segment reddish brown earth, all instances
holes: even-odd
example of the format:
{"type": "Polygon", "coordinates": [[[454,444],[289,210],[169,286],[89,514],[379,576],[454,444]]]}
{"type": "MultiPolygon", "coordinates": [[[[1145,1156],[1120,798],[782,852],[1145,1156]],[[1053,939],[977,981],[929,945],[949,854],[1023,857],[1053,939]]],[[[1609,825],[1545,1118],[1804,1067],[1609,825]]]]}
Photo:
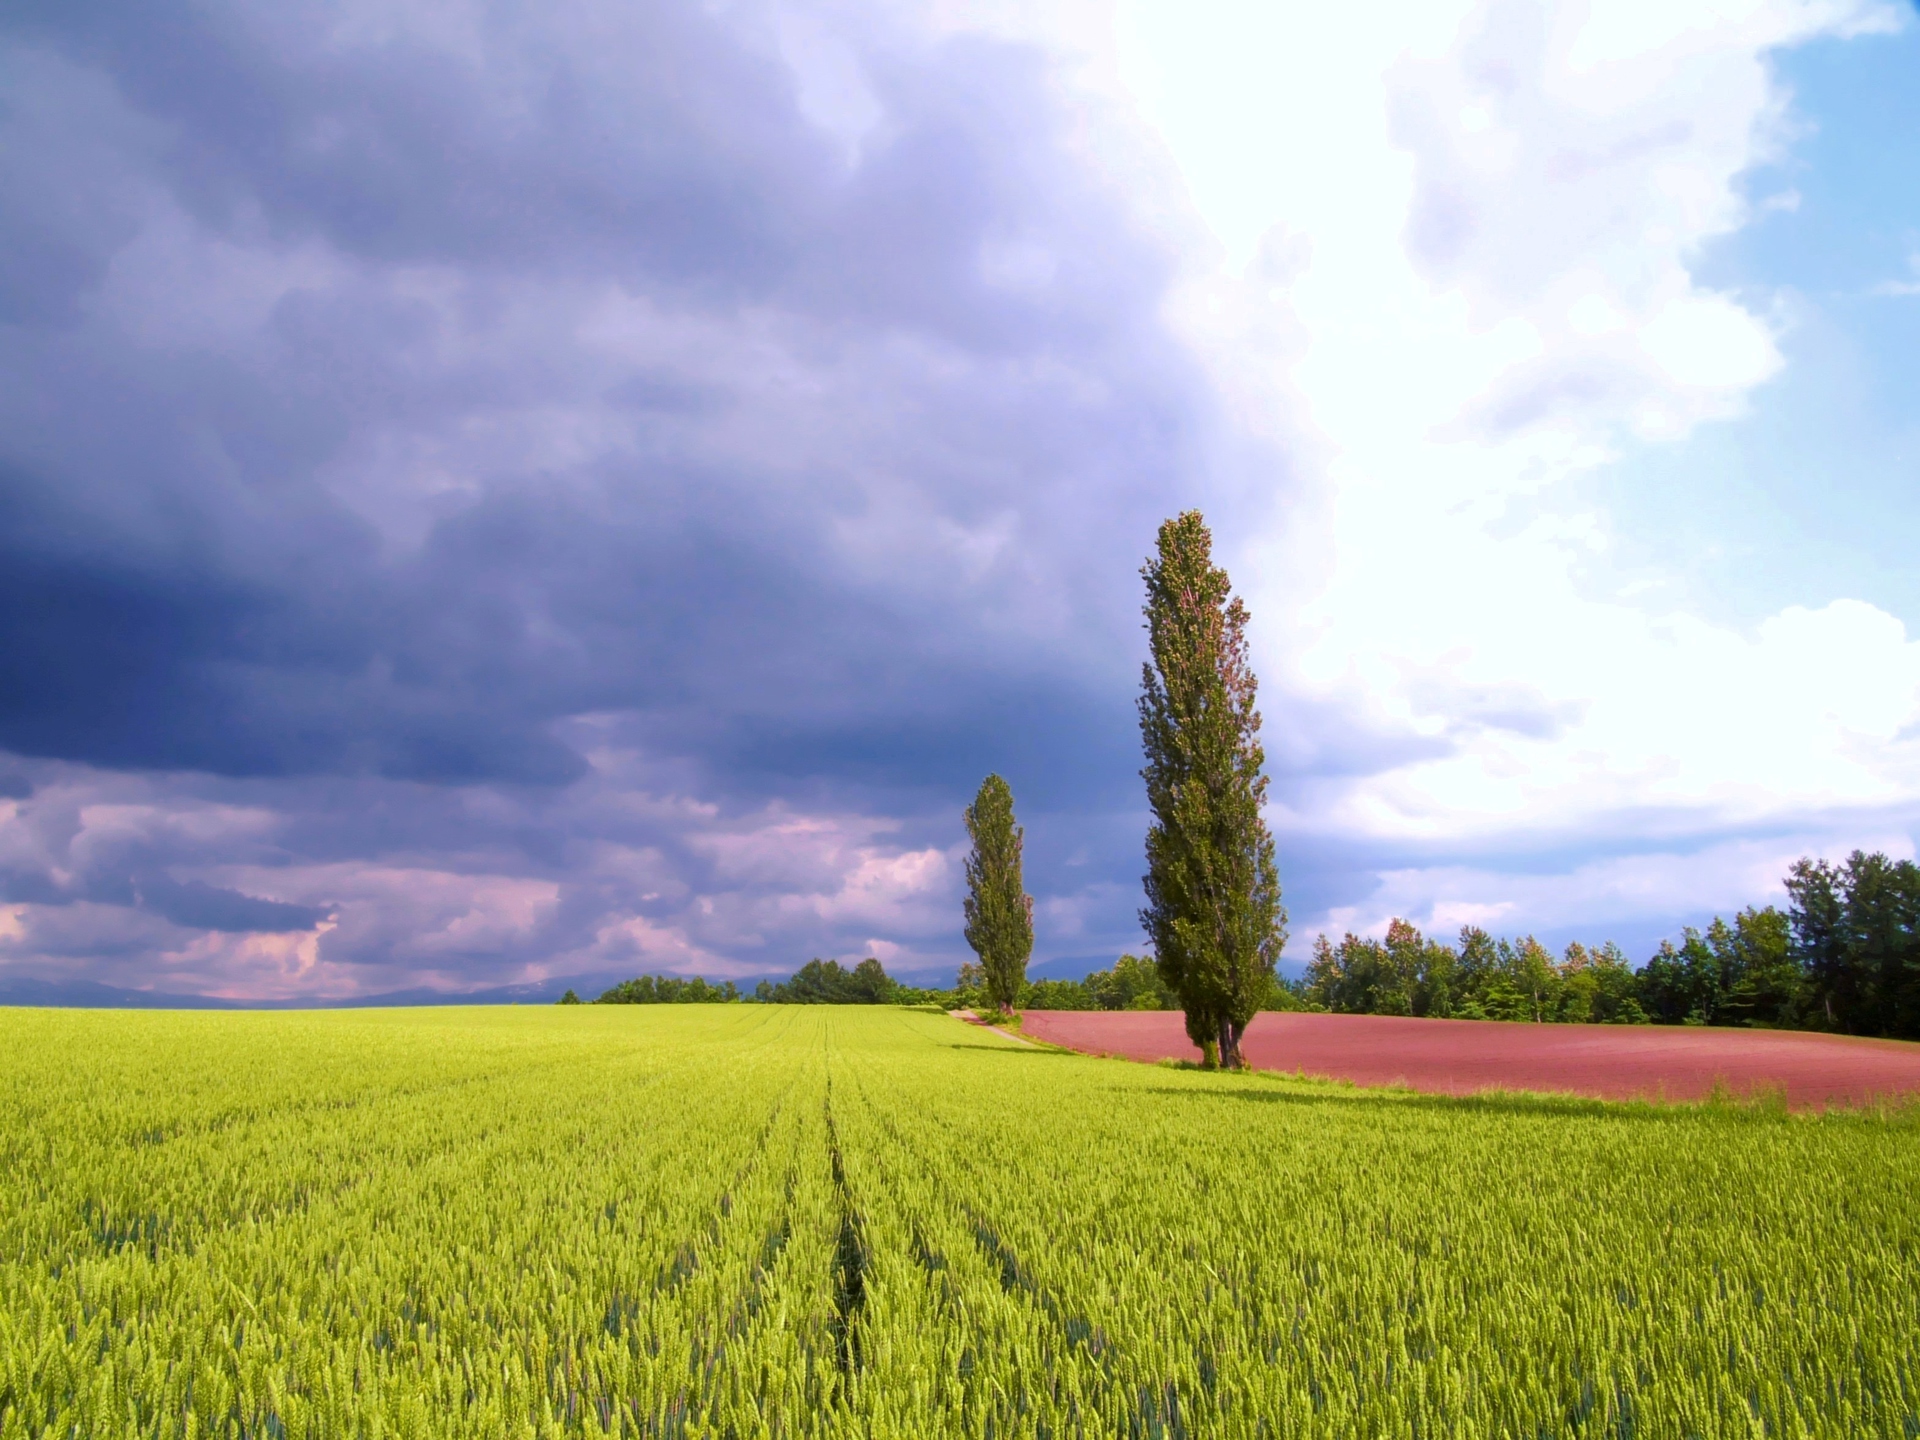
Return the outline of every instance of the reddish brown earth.
{"type": "MultiPolygon", "coordinates": [[[[1702,1099],[1720,1082],[1737,1094],[1782,1090],[1795,1109],[1853,1102],[1920,1091],[1920,1044],[1793,1032],[1641,1026],[1549,1025],[1376,1016],[1262,1013],[1250,1026],[1242,1048],[1255,1068],[1343,1079],[1362,1085],[1401,1084],[1430,1093],[1468,1094],[1492,1088],[1563,1092],[1608,1098],[1702,1099]]],[[[1186,1037],[1181,1014],[1170,1012],[1029,1012],[1022,1022],[1026,1035],[1075,1049],[1141,1060],[1199,1059],[1199,1052],[1186,1037]]]]}

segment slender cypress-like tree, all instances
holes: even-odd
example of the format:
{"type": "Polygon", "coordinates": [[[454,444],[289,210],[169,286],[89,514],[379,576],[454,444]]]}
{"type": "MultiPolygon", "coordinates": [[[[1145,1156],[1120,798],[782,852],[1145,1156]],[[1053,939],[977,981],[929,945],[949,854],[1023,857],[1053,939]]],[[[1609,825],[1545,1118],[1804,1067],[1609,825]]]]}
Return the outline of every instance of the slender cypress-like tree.
{"type": "Polygon", "coordinates": [[[966,940],[980,958],[989,1000],[998,1011],[1009,1012],[1019,997],[1033,943],[1032,900],[1024,891],[1022,873],[1023,830],[1015,822],[1012,792],[1007,782],[996,773],[985,778],[972,805],[964,811],[964,820],[974,846],[964,868],[969,890],[964,904],[966,940]]]}
{"type": "Polygon", "coordinates": [[[1255,702],[1257,685],[1247,654],[1245,605],[1231,594],[1228,575],[1211,562],[1211,534],[1197,510],[1167,520],[1159,529],[1157,554],[1143,569],[1150,650],[1138,706],[1146,764],[1142,770],[1153,820],[1147,839],[1146,903],[1140,922],[1154,943],[1159,972],[1185,1011],[1187,1032],[1211,1062],[1238,1068],[1242,1033],[1268,992],[1286,933],[1273,842],[1261,810],[1267,784],[1255,702]]]}

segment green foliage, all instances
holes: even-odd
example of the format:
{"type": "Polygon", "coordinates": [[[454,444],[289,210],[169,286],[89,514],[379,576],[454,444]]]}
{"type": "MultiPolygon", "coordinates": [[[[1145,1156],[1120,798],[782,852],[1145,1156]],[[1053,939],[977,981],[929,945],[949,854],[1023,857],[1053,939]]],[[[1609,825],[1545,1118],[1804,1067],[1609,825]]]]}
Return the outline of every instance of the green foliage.
{"type": "Polygon", "coordinates": [[[1920,1038],[1920,865],[1855,851],[1841,867],[1810,859],[1797,862],[1785,881],[1793,909],[1747,908],[1729,923],[1717,917],[1706,929],[1684,928],[1678,944],[1666,940],[1637,972],[1616,946],[1569,945],[1558,961],[1534,937],[1498,941],[1474,926],[1462,929],[1457,949],[1425,938],[1409,923],[1395,918],[1382,942],[1347,934],[1338,945],[1319,935],[1299,997],[1329,1011],[1499,1020],[1816,1028],[1888,1038],[1920,1038]]]}
{"type": "MultiPolygon", "coordinates": [[[[1124,953],[1111,969],[1093,972],[1082,980],[1044,979],[1027,982],[1016,1002],[1019,1010],[1068,1011],[1167,1011],[1181,1008],[1152,959],[1124,953]]],[[[984,996],[980,967],[963,964],[956,990],[923,992],[931,999],[938,998],[948,1008],[985,1008],[989,1003],[984,996]]],[[[1307,1007],[1307,1000],[1276,976],[1258,1007],[1263,1010],[1297,1010],[1307,1007]]]]}
{"type": "Polygon", "coordinates": [[[1842,867],[1808,859],[1797,862],[1785,883],[1794,903],[1791,918],[1791,948],[1802,987],[1797,996],[1806,1023],[1851,1034],[1920,1038],[1920,865],[1855,850],[1842,867]]]}
{"type": "Polygon", "coordinates": [[[1046,979],[1030,982],[1022,992],[1018,1003],[1021,1009],[1089,1011],[1100,1010],[1169,1010],[1181,1008],[1150,958],[1123,954],[1112,969],[1093,972],[1081,981],[1046,979]]]}
{"type": "Polygon", "coordinates": [[[568,988],[557,1003],[563,1005],[578,1005],[583,1003],[574,989],[568,988]]]}
{"type": "Polygon", "coordinates": [[[1312,1002],[1306,995],[1304,984],[1287,980],[1277,974],[1271,977],[1267,993],[1263,998],[1260,1007],[1262,1011],[1279,1012],[1299,1012],[1323,1009],[1312,1002]]]}
{"type": "Polygon", "coordinates": [[[1149,958],[1123,953],[1111,969],[1090,974],[1084,983],[1091,1003],[1085,1008],[1107,1010],[1171,1010],[1180,1008],[1179,1000],[1165,982],[1155,962],[1149,958]]]}
{"type": "Polygon", "coordinates": [[[1055,979],[1043,979],[1026,984],[1019,997],[1019,1008],[1027,1010],[1080,1011],[1099,1008],[1085,982],[1055,979]]]}
{"type": "Polygon", "coordinates": [[[843,969],[836,960],[811,959],[785,983],[760,982],[753,998],[760,1003],[813,1005],[892,1004],[898,997],[898,987],[877,958],[867,956],[850,971],[843,969]]]}
{"type": "Polygon", "coordinates": [[[1373,1013],[1443,1017],[1450,1016],[1463,991],[1457,955],[1445,946],[1425,940],[1411,924],[1397,919],[1391,922],[1384,942],[1346,935],[1337,949],[1323,935],[1317,938],[1305,981],[1306,996],[1323,1009],[1341,1013],[1373,1013]]]}
{"type": "Polygon", "coordinates": [[[1695,928],[1686,927],[1679,948],[1664,940],[1641,973],[1640,995],[1651,1019],[1657,1023],[1708,1025],[1714,1023],[1726,981],[1719,960],[1695,928]]]}
{"type": "Polygon", "coordinates": [[[1189,1037],[1229,1066],[1239,1063],[1238,1044],[1247,1023],[1267,998],[1285,936],[1273,842],[1260,809],[1266,791],[1256,681],[1248,659],[1245,605],[1231,593],[1227,573],[1212,563],[1210,533],[1197,510],[1170,519],[1160,527],[1156,557],[1142,568],[1151,659],[1144,666],[1138,709],[1146,764],[1142,771],[1153,821],[1147,839],[1146,903],[1140,922],[1154,944],[1160,973],[1184,1009],[1189,1037]]]}
{"type": "Polygon", "coordinates": [[[986,993],[984,971],[978,963],[964,961],[959,968],[956,987],[952,994],[953,1008],[970,1009],[977,1011],[987,1008],[989,1004],[986,993]]]}
{"type": "Polygon", "coordinates": [[[1013,797],[1009,784],[998,774],[989,774],[982,783],[974,801],[964,812],[964,821],[973,846],[964,866],[968,892],[964,901],[965,939],[979,958],[987,1006],[1005,1013],[1019,1000],[1025,981],[1025,969],[1033,947],[1032,898],[1025,893],[1022,872],[1023,830],[1015,822],[1013,797]]]}
{"type": "Polygon", "coordinates": [[[642,976],[621,983],[607,990],[592,1003],[599,1004],[713,1004],[734,1002],[742,997],[733,981],[710,982],[700,977],[642,976]]]}
{"type": "Polygon", "coordinates": [[[1619,947],[1610,942],[1594,950],[1575,942],[1569,945],[1558,968],[1563,988],[1556,1002],[1554,1019],[1567,1023],[1645,1024],[1650,1020],[1643,1007],[1640,979],[1619,947]]]}
{"type": "Polygon", "coordinates": [[[0,1436],[458,1440],[516,1437],[1219,1436],[1227,1440],[1426,1436],[1910,1436],[1916,1419],[1913,1358],[1920,1350],[1920,1128],[1898,1115],[1789,1116],[1759,1108],[1626,1106],[1510,1096],[1460,1100],[1095,1060],[1023,1046],[933,1015],[890,1009],[683,1007],[562,1017],[506,1008],[269,1014],[0,1011],[0,1143],[9,1183],[0,1221],[0,1436]]]}
{"type": "Polygon", "coordinates": [[[1406,920],[1394,919],[1383,942],[1346,935],[1337,946],[1320,935],[1298,994],[1305,1003],[1337,1013],[1381,1013],[1422,1017],[1570,1023],[1646,1023],[1640,978],[1614,944],[1591,949],[1576,942],[1557,960],[1535,937],[1499,941],[1477,927],[1463,927],[1457,947],[1427,938],[1406,920]]]}
{"type": "Polygon", "coordinates": [[[1710,948],[1725,957],[1723,963],[1728,979],[1719,1007],[1720,1023],[1792,1028],[1804,1024],[1808,1008],[1807,986],[1793,955],[1791,917],[1772,907],[1761,910],[1750,907],[1737,915],[1731,928],[1717,917],[1706,933],[1710,948]]]}

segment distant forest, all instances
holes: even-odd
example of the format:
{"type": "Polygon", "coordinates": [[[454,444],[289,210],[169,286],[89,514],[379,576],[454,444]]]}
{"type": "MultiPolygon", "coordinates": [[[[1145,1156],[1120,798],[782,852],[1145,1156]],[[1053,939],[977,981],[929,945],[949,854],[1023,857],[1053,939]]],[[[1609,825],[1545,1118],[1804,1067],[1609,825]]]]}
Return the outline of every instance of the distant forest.
{"type": "MultiPolygon", "coordinates": [[[[984,981],[979,965],[962,965],[958,985],[950,990],[907,985],[888,975],[879,959],[870,956],[849,969],[830,959],[811,959],[786,982],[761,981],[751,995],[743,996],[732,981],[711,982],[695,977],[643,976],[612,987],[591,1004],[699,1004],[736,1002],[779,1004],[904,1004],[964,1008],[984,1003],[984,981]]],[[[1112,970],[1097,972],[1082,981],[1046,980],[1027,983],[1022,992],[1022,1009],[1178,1009],[1150,958],[1123,955],[1112,970]]],[[[1302,1003],[1282,987],[1276,987],[1274,1008],[1299,1009],[1302,1003]]],[[[561,1004],[584,1003],[569,989],[561,1004]]]]}
{"type": "MultiPolygon", "coordinates": [[[[1275,981],[1265,1009],[1534,1022],[1696,1025],[1810,1029],[1865,1036],[1920,1038],[1920,865],[1856,851],[1841,865],[1802,859],[1785,878],[1790,907],[1747,908],[1728,921],[1717,918],[1703,931],[1689,927],[1636,969],[1617,945],[1570,944],[1558,958],[1535,938],[1497,939],[1478,927],[1464,927],[1454,945],[1427,937],[1406,920],[1392,920],[1384,939],[1318,937],[1306,973],[1298,982],[1275,981]]],[[[935,1004],[956,1008],[981,1002],[983,979],[978,965],[965,965],[953,990],[923,989],[898,983],[870,956],[849,970],[832,960],[811,960],[785,983],[761,982],[752,996],[742,996],[732,982],[645,976],[613,987],[593,1003],[935,1004]]],[[[1020,1008],[1040,1010],[1172,1010],[1179,1006],[1150,959],[1131,955],[1081,981],[1038,979],[1023,986],[1020,1008]]]]}
{"type": "Polygon", "coordinates": [[[1745,909],[1730,922],[1716,918],[1706,930],[1686,929],[1678,946],[1668,940],[1637,970],[1612,943],[1595,949],[1572,943],[1558,959],[1531,936],[1514,943],[1466,926],[1455,946],[1428,939],[1410,924],[1396,919],[1379,942],[1347,935],[1336,945],[1322,935],[1296,994],[1313,1008],[1336,1012],[1574,1023],[1642,1023],[1813,1029],[1865,1036],[1920,1038],[1920,866],[1855,851],[1842,866],[1802,859],[1786,877],[1790,908],[1745,909]]]}

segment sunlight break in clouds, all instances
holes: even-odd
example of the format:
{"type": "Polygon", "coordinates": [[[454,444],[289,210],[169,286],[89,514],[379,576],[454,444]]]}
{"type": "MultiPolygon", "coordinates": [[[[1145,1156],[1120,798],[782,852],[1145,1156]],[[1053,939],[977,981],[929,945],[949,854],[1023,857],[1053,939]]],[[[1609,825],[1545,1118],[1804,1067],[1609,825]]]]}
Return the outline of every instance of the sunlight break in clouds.
{"type": "MultiPolygon", "coordinates": [[[[1618,456],[1740,412],[1781,363],[1770,312],[1699,287],[1688,270],[1703,245],[1749,218],[1733,182],[1784,144],[1790,99],[1768,76],[1769,49],[1898,23],[1885,4],[1404,5],[1393,7],[1132,7],[1121,69],[1167,142],[1218,245],[1179,297],[1185,329],[1241,404],[1264,390],[1270,430],[1324,461],[1310,499],[1263,537],[1239,537],[1236,573],[1253,604],[1271,727],[1284,733],[1290,699],[1337,705],[1367,729],[1434,742],[1423,757],[1355,778],[1323,777],[1282,818],[1293,837],[1437,841],[1574,834],[1620,813],[1665,813],[1682,834],[1820,809],[1920,800],[1920,754],[1907,731],[1920,698],[1920,650],[1896,619],[1844,595],[1740,631],[1662,604],[1657,584],[1611,567],[1610,520],[1579,483],[1618,456]]],[[[1502,913],[1507,924],[1556,926],[1621,913],[1611,862],[1541,883],[1496,873],[1396,871],[1380,882],[1407,913],[1502,913]]],[[[1754,899],[1777,884],[1777,871],[1702,857],[1693,895],[1663,894],[1682,909],[1754,899]]],[[[1382,925],[1388,910],[1370,902],[1324,918],[1382,925]]]]}

